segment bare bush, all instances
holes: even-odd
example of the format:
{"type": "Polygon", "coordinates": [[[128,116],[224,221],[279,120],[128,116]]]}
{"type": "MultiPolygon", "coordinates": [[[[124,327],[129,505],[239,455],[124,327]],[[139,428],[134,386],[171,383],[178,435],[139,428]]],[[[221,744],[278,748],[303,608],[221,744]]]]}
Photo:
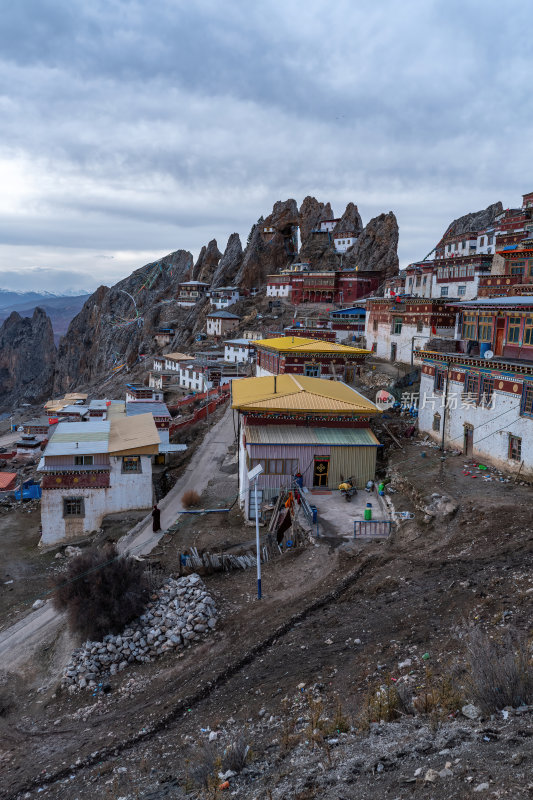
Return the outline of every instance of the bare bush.
{"type": "Polygon", "coordinates": [[[472,701],[486,713],[500,710],[507,706],[515,707],[533,702],[533,666],[528,650],[528,644],[524,634],[507,633],[498,641],[492,639],[479,628],[473,628],[468,632],[467,651],[470,669],[470,676],[467,682],[472,701]]]}
{"type": "Polygon", "coordinates": [[[200,495],[194,490],[190,490],[185,492],[182,496],[182,503],[185,508],[190,508],[197,507],[200,503],[200,495]]]}
{"type": "Polygon", "coordinates": [[[249,748],[243,735],[239,735],[225,750],[222,759],[222,771],[225,772],[231,770],[236,773],[242,772],[246,764],[249,752],[249,748]]]}
{"type": "Polygon", "coordinates": [[[108,545],[101,549],[92,549],[73,559],[65,572],[53,579],[53,603],[58,610],[66,610],[71,629],[89,639],[99,640],[107,634],[120,633],[126,625],[141,614],[149,595],[148,585],[144,575],[145,565],[128,557],[119,557],[115,545],[108,545]]]}
{"type": "Polygon", "coordinates": [[[220,764],[220,759],[218,758],[215,746],[211,743],[205,743],[193,751],[187,765],[187,788],[194,789],[192,788],[208,790],[212,789],[217,779],[217,768],[220,764]]]}

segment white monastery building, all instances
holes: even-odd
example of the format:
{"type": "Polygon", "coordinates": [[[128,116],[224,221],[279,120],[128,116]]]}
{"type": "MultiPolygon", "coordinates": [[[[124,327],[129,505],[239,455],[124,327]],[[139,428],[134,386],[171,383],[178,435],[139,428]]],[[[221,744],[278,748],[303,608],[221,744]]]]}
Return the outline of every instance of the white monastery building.
{"type": "Polygon", "coordinates": [[[39,464],[42,480],[41,520],[42,526],[41,544],[45,546],[84,537],[98,529],[107,514],[136,509],[149,509],[152,504],[152,456],[159,453],[160,437],[151,413],[133,417],[117,416],[108,421],[92,421],[81,423],[58,423],[39,464]]]}

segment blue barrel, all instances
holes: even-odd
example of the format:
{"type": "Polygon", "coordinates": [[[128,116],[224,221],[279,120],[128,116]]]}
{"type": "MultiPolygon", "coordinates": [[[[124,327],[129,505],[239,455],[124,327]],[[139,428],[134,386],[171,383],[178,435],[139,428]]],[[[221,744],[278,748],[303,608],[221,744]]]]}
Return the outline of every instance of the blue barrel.
{"type": "Polygon", "coordinates": [[[483,357],[487,351],[491,349],[491,345],[490,342],[480,342],[479,346],[480,356],[483,357]]]}

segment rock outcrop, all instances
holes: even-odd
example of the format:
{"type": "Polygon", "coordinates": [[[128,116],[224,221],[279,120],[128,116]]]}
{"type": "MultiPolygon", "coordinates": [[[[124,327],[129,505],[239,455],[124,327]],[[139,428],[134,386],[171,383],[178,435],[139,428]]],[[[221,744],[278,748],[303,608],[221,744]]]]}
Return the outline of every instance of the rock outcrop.
{"type": "Polygon", "coordinates": [[[178,284],[189,276],[192,268],[193,258],[189,251],[179,250],[137,270],[128,277],[110,288],[102,286],[87,300],[79,314],[72,320],[66,336],[62,338],[59,345],[54,386],[54,393],[66,391],[70,388],[112,375],[115,370],[133,366],[143,353],[150,352],[153,347],[153,335],[158,326],[179,326],[188,312],[177,307],[178,284]]]}
{"type": "Polygon", "coordinates": [[[276,273],[289,264],[296,255],[297,246],[294,236],[295,226],[299,225],[299,213],[295,199],[289,199],[285,201],[279,201],[275,203],[271,214],[259,224],[254,225],[250,233],[249,242],[245,251],[243,261],[236,279],[237,284],[246,290],[264,284],[268,274],[276,273]],[[264,228],[273,228],[275,232],[266,237],[262,234],[264,228]]]}
{"type": "Polygon", "coordinates": [[[191,274],[191,280],[196,280],[210,283],[216,271],[218,265],[223,254],[219,251],[216,239],[212,239],[207,246],[203,246],[191,274]]]}
{"type": "Polygon", "coordinates": [[[36,308],[31,318],[23,317],[13,311],[0,328],[0,408],[12,407],[21,402],[34,403],[40,402],[48,397],[52,388],[56,353],[51,320],[41,308],[36,308]]]}
{"type": "Polygon", "coordinates": [[[450,236],[459,235],[468,232],[476,232],[484,229],[492,224],[497,216],[503,212],[503,208],[501,200],[488,206],[486,209],[464,215],[451,223],[444,234],[443,238],[450,236]]]}
{"type": "Polygon", "coordinates": [[[399,233],[397,221],[393,211],[386,214],[382,214],[370,220],[359,236],[356,242],[347,252],[344,259],[343,266],[348,267],[358,267],[359,271],[380,271],[383,278],[391,277],[397,274],[399,269],[399,262],[397,252],[399,233]]]}
{"type": "Polygon", "coordinates": [[[344,213],[334,229],[332,238],[337,234],[354,233],[357,237],[363,229],[362,220],[357,207],[354,203],[349,202],[344,213]]]}
{"type": "Polygon", "coordinates": [[[330,203],[325,204],[318,201],[313,196],[307,196],[302,203],[299,212],[300,235],[303,246],[307,244],[312,230],[316,228],[321,221],[335,218],[330,203]]]}
{"type": "Polygon", "coordinates": [[[236,281],[243,259],[243,250],[239,235],[238,233],[233,233],[229,238],[224,254],[218,264],[212,278],[212,288],[233,285],[236,281]]]}

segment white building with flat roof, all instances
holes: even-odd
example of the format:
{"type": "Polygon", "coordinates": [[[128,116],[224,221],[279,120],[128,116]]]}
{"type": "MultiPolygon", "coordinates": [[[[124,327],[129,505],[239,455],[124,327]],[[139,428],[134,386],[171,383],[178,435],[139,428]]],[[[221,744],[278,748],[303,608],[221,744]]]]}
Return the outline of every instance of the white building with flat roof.
{"type": "Polygon", "coordinates": [[[160,437],[151,413],[134,417],[118,416],[106,421],[58,423],[38,467],[42,477],[41,522],[42,526],[41,545],[46,546],[83,538],[98,530],[104,517],[108,514],[151,507],[153,498],[152,479],[152,456],[159,452],[160,437]]]}

